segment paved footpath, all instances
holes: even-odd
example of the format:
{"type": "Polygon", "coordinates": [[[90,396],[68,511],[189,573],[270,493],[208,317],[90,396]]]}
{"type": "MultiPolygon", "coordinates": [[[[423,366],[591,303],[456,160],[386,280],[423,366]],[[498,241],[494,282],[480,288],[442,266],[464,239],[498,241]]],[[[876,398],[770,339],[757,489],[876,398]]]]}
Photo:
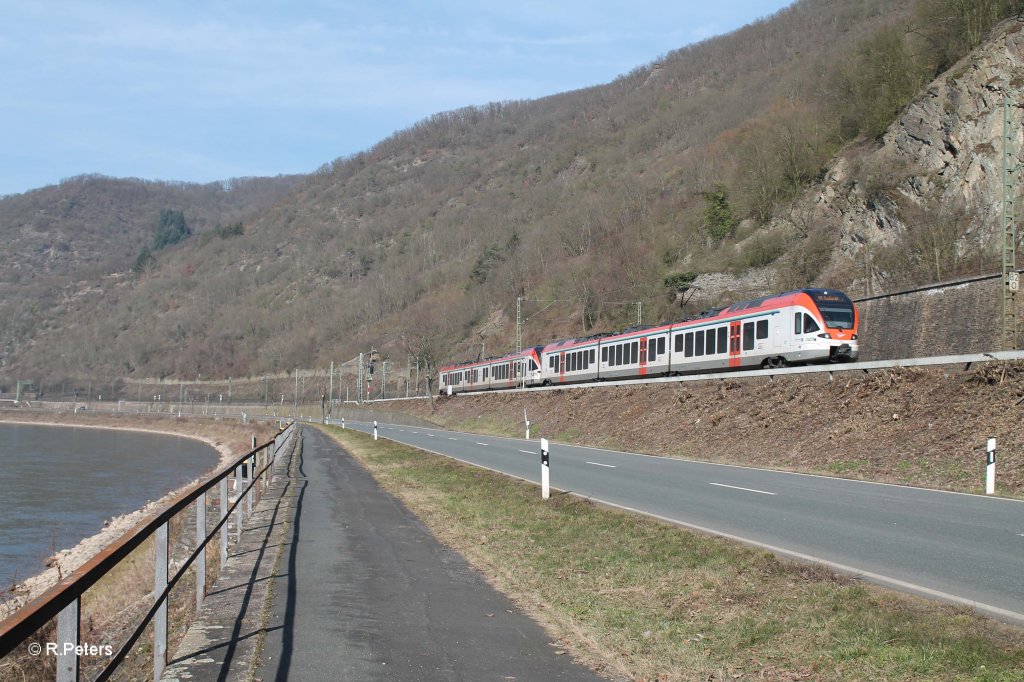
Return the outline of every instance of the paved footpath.
{"type": "Polygon", "coordinates": [[[365,469],[320,430],[304,428],[301,454],[293,469],[298,475],[286,485],[278,485],[279,502],[267,495],[263,529],[254,528],[253,535],[263,535],[260,545],[240,548],[270,569],[247,567],[246,574],[256,577],[260,594],[252,596],[234,580],[246,603],[236,596],[235,606],[207,607],[197,626],[203,636],[185,640],[165,678],[208,680],[245,679],[254,667],[256,680],[601,680],[597,674],[556,652],[544,630],[488,584],[460,555],[440,544],[400,502],[380,488],[365,469]],[[233,654],[229,673],[219,661],[229,649],[233,654]],[[263,637],[262,653],[254,650],[263,637]]]}

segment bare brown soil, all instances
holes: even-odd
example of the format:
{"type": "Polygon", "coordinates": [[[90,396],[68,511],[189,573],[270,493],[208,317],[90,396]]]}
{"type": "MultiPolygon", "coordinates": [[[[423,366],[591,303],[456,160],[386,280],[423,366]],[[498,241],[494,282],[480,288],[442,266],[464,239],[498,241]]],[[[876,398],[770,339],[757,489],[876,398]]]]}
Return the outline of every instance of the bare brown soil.
{"type": "Polygon", "coordinates": [[[997,438],[997,495],[1024,496],[1024,430],[1020,429],[1024,408],[1024,363],[991,363],[972,367],[910,368],[870,372],[801,375],[773,378],[741,378],[731,374],[705,381],[506,394],[460,395],[436,399],[433,413],[427,401],[409,401],[400,409],[446,427],[523,437],[524,409],[532,424],[532,437],[544,436],[555,441],[731,464],[773,468],[964,492],[983,493],[987,438],[997,438]]]}

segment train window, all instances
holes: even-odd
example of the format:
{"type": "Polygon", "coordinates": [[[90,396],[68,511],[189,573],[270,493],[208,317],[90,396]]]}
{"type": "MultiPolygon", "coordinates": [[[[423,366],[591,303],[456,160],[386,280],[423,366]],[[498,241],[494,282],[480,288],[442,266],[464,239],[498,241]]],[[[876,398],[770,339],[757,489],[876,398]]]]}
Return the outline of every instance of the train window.
{"type": "Polygon", "coordinates": [[[683,352],[685,335],[681,333],[675,336],[675,341],[674,352],[679,353],[683,352]]]}
{"type": "Polygon", "coordinates": [[[590,364],[595,362],[596,354],[596,350],[594,349],[590,349],[589,354],[589,360],[590,364]]]}
{"type": "Polygon", "coordinates": [[[631,344],[631,358],[630,362],[633,364],[639,363],[639,343],[640,342],[636,341],[631,344]]]}
{"type": "Polygon", "coordinates": [[[743,325],[743,350],[750,350],[754,348],[755,342],[755,326],[753,322],[745,322],[743,325]]]}
{"type": "Polygon", "coordinates": [[[794,316],[794,333],[798,335],[803,334],[803,313],[797,311],[794,316]]]}
{"type": "Polygon", "coordinates": [[[582,361],[583,363],[582,367],[585,371],[589,369],[589,359],[591,351],[584,351],[582,354],[582,361]]]}
{"type": "Polygon", "coordinates": [[[618,344],[616,347],[615,357],[616,355],[615,365],[617,366],[623,364],[623,344],[618,344]]]}
{"type": "Polygon", "coordinates": [[[648,339],[647,351],[648,359],[647,357],[648,362],[653,362],[656,360],[657,350],[657,344],[654,339],[648,339]]]}
{"type": "Polygon", "coordinates": [[[695,332],[694,337],[694,347],[695,345],[694,354],[697,356],[703,356],[705,351],[705,330],[695,332]]]}
{"type": "Polygon", "coordinates": [[[719,353],[727,353],[727,343],[728,329],[725,325],[717,329],[717,347],[719,353]]]}
{"type": "Polygon", "coordinates": [[[602,347],[601,350],[601,360],[604,364],[608,362],[608,347],[602,347]]]}
{"type": "Polygon", "coordinates": [[[685,336],[685,357],[693,357],[693,333],[686,333],[685,336]]]}
{"type": "Polygon", "coordinates": [[[756,321],[756,340],[764,339],[768,338],[769,334],[769,328],[767,319],[763,320],[756,321]]]}
{"type": "Polygon", "coordinates": [[[658,348],[657,352],[659,356],[666,352],[666,336],[662,336],[658,338],[658,348]]]}
{"type": "Polygon", "coordinates": [[[531,371],[535,371],[539,368],[536,361],[532,358],[530,360],[530,367],[531,371]]]}
{"type": "Polygon", "coordinates": [[[706,355],[714,355],[716,351],[716,341],[715,330],[709,329],[706,333],[706,355]]]}
{"type": "Polygon", "coordinates": [[[813,333],[818,332],[820,328],[812,316],[808,315],[804,315],[804,333],[813,333]]]}

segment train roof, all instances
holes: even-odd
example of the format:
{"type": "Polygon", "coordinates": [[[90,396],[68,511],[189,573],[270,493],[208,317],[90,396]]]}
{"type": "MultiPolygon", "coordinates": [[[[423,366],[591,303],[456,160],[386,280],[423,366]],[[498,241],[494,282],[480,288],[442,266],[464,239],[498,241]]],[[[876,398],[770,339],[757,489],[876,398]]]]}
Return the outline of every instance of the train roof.
{"type": "Polygon", "coordinates": [[[536,352],[539,347],[528,347],[517,352],[513,352],[500,356],[495,356],[477,360],[459,362],[441,366],[438,371],[448,371],[486,366],[496,362],[509,361],[526,357],[530,357],[536,352]]]}

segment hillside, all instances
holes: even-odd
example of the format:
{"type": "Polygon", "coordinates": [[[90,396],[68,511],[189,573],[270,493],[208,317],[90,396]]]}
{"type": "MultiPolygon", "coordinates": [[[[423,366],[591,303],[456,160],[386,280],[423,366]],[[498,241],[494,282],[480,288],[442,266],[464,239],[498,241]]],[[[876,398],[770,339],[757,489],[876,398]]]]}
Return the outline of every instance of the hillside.
{"type": "Polygon", "coordinates": [[[64,329],[68,319],[78,310],[93,311],[104,290],[123,285],[129,270],[142,248],[150,243],[161,210],[177,210],[185,213],[194,233],[201,234],[214,228],[246,219],[279,201],[301,183],[300,177],[248,178],[204,185],[107,178],[102,176],[81,176],[65,180],[60,184],[21,194],[0,197],[0,234],[7,248],[0,250],[0,319],[5,320],[0,330],[0,360],[24,347],[47,327],[64,329]]]}
{"type": "MultiPolygon", "coordinates": [[[[991,169],[995,140],[984,127],[947,170],[920,167],[911,143],[895,161],[881,150],[922,139],[921,128],[958,122],[968,126],[992,112],[970,66],[956,60],[975,43],[957,46],[962,30],[929,15],[951,3],[941,1],[803,0],[773,16],[725,36],[673,52],[610,83],[529,102],[502,102],[438,114],[356,156],[329,163],[285,198],[258,208],[241,233],[228,239],[190,239],[162,251],[152,267],[131,275],[125,265],[145,241],[125,239],[115,287],[94,277],[70,306],[52,297],[4,292],[4,305],[27,305],[13,319],[52,320],[44,330],[27,323],[5,329],[10,350],[2,372],[6,378],[243,376],[329,364],[374,346],[395,357],[492,354],[514,344],[516,297],[524,296],[524,340],[532,342],[635,322],[639,301],[645,321],[680,317],[730,297],[815,283],[855,290],[955,276],[993,262],[990,241],[960,242],[987,226],[987,213],[975,208],[995,204],[990,183],[970,182],[970,191],[936,204],[922,191],[917,202],[906,201],[906,186],[944,188],[973,168],[991,169]],[[931,241],[909,239],[948,208],[956,214],[931,241]],[[905,105],[921,92],[939,115],[908,126],[916,110],[905,105]],[[951,247],[955,257],[933,269],[928,258],[951,247]],[[909,134],[905,139],[886,127],[895,119],[909,134]],[[940,49],[918,49],[921,38],[940,49]],[[860,252],[875,254],[862,268],[860,252]],[[930,94],[945,87],[945,100],[930,94]]],[[[1005,27],[986,48],[1007,54],[986,72],[1019,98],[1019,55],[1005,27]]],[[[993,3],[993,16],[1007,14],[1018,2],[993,3]]],[[[226,214],[202,218],[207,226],[232,220],[226,214]]],[[[98,219],[97,234],[114,234],[98,219]]],[[[0,231],[12,232],[0,213],[0,231]]]]}

